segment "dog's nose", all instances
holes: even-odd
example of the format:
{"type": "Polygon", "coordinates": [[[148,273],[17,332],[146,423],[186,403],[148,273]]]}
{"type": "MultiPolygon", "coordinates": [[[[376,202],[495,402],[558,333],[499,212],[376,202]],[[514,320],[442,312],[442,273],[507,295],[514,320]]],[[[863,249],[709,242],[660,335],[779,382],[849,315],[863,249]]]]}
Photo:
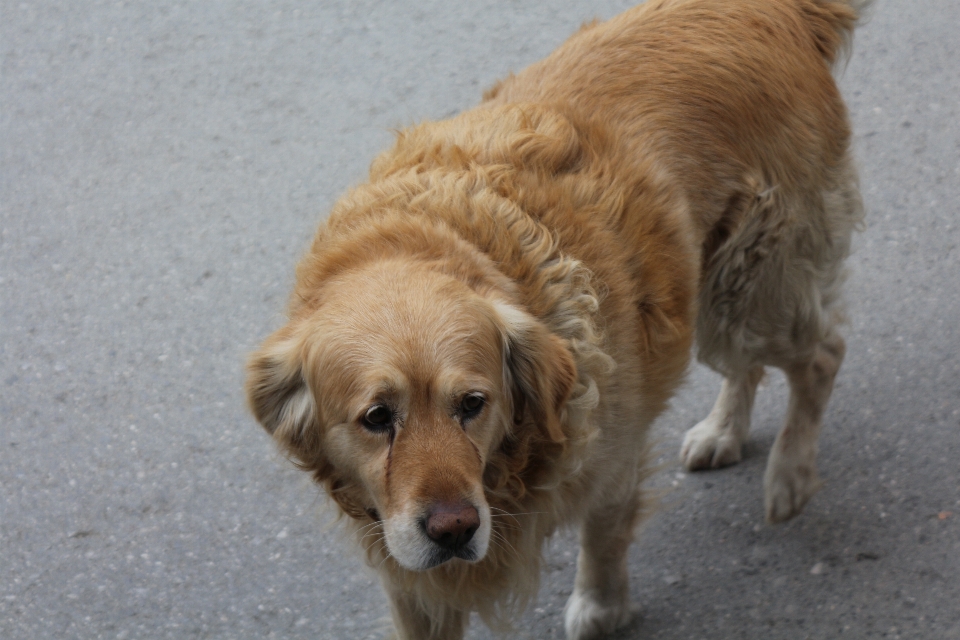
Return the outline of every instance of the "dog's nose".
{"type": "Polygon", "coordinates": [[[425,527],[428,537],[441,547],[451,550],[456,550],[467,544],[472,538],[480,525],[479,515],[476,508],[464,503],[440,503],[432,506],[426,521],[425,527]]]}

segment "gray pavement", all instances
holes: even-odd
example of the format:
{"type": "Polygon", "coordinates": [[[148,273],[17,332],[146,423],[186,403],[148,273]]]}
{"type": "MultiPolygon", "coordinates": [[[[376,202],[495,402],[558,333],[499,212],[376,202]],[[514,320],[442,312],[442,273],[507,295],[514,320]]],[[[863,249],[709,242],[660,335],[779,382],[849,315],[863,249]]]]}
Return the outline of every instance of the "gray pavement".
{"type": "MultiPolygon", "coordinates": [[[[544,56],[586,18],[612,16],[630,4],[621,0],[533,2],[69,2],[0,0],[0,639],[89,638],[377,638],[388,614],[375,579],[340,537],[318,491],[283,459],[245,411],[241,388],[244,356],[280,321],[295,261],[336,195],[362,179],[369,160],[391,140],[390,129],[469,108],[494,79],[544,56]]],[[[761,475],[785,402],[783,379],[774,374],[759,396],[754,430],[743,465],[718,472],[685,475],[675,459],[682,433],[708,411],[718,387],[716,376],[698,367],[658,428],[663,506],[638,537],[629,566],[641,618],[616,638],[960,638],[960,37],[960,4],[954,0],[881,0],[860,32],[842,82],[854,123],[869,222],[850,261],[848,355],[828,414],[820,461],[826,485],[798,519],[777,528],[762,525],[761,475]]],[[[551,544],[539,601],[517,625],[516,638],[561,638],[561,608],[571,586],[576,541],[564,533],[551,544]]],[[[470,638],[492,637],[476,624],[470,638]]]]}

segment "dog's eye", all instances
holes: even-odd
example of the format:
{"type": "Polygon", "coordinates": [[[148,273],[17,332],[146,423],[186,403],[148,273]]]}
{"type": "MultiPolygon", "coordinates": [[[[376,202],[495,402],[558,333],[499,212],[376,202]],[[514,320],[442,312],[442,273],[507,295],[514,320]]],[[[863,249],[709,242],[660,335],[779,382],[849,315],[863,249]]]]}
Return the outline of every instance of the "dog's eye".
{"type": "Polygon", "coordinates": [[[363,426],[372,431],[378,432],[388,430],[393,426],[394,418],[394,414],[389,408],[384,405],[374,405],[367,410],[362,419],[363,426]]]}
{"type": "Polygon", "coordinates": [[[461,419],[468,419],[473,417],[480,413],[485,404],[485,399],[480,393],[470,393],[463,397],[460,406],[460,411],[461,419]]]}

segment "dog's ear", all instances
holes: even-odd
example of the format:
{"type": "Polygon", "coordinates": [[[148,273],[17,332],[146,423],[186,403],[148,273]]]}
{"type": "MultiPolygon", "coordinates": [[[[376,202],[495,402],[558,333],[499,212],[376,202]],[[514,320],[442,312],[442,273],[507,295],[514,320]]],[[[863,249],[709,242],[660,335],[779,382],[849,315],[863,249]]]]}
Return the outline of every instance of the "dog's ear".
{"type": "Polygon", "coordinates": [[[504,374],[507,383],[513,394],[515,421],[521,421],[526,412],[549,440],[558,444],[566,440],[562,425],[564,407],[571,394],[577,375],[573,358],[564,342],[531,315],[511,305],[495,301],[494,306],[500,319],[503,336],[504,374]]]}
{"type": "Polygon", "coordinates": [[[252,354],[247,365],[246,393],[250,409],[262,426],[282,445],[294,453],[302,451],[311,432],[317,418],[316,402],[303,376],[302,344],[289,325],[270,336],[257,351],[252,354]]]}

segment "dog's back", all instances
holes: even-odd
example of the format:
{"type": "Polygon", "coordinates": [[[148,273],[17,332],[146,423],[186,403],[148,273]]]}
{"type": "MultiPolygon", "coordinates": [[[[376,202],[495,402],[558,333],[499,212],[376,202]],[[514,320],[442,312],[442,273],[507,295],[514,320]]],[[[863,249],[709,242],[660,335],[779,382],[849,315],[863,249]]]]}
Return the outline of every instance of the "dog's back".
{"type": "MultiPolygon", "coordinates": [[[[815,0],[651,0],[607,22],[585,26],[553,54],[490,91],[489,104],[528,102],[551,105],[575,120],[599,124],[616,138],[620,165],[626,175],[655,157],[655,170],[669,174],[667,180],[681,185],[692,211],[698,240],[707,240],[720,222],[732,198],[753,188],[755,178],[787,190],[825,181],[824,172],[841,163],[850,139],[845,109],[829,67],[842,55],[858,13],[850,3],[815,0]]],[[[650,175],[648,167],[635,175],[650,175]]]]}

